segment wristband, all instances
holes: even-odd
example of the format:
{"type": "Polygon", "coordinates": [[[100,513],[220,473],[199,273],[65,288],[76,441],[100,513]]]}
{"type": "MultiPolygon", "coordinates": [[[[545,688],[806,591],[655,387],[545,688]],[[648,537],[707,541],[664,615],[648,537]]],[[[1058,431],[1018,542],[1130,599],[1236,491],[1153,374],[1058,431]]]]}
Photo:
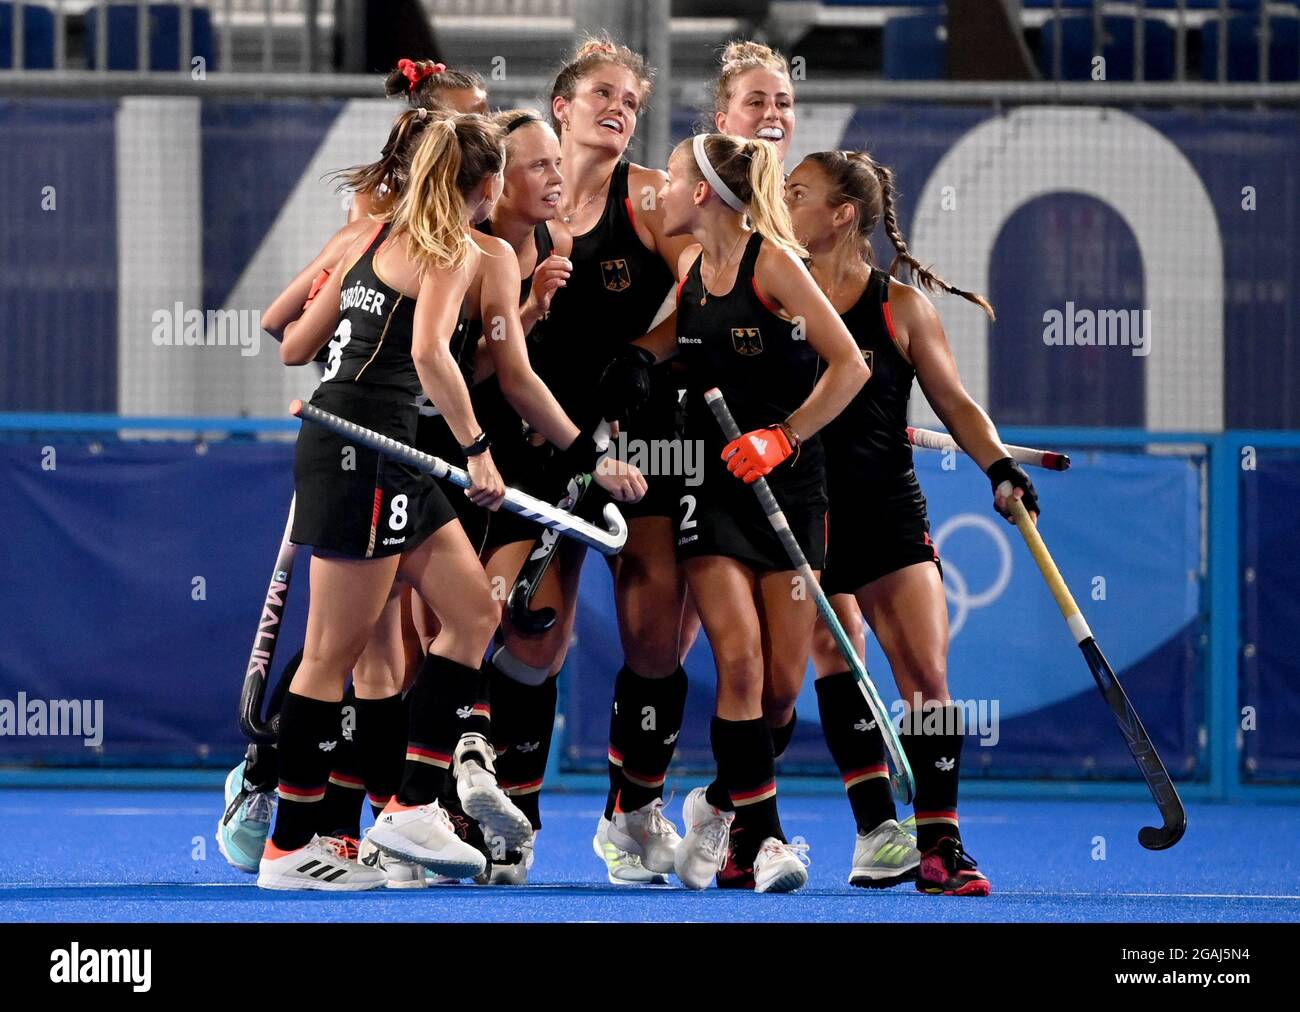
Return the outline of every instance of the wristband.
{"type": "Polygon", "coordinates": [[[491,447],[491,442],[486,432],[482,431],[474,440],[470,445],[461,447],[462,451],[467,458],[479,455],[487,451],[491,447]]]}

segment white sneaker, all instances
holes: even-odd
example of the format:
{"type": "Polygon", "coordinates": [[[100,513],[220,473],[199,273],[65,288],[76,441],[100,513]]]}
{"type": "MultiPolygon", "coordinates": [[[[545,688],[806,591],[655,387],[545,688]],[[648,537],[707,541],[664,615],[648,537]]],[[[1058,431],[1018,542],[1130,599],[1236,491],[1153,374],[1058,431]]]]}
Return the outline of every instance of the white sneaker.
{"type": "Polygon", "coordinates": [[[716,808],[707,801],[705,788],[697,788],[688,793],[683,805],[683,820],[687,830],[686,836],[675,850],[674,867],[677,876],[684,885],[692,889],[703,889],[707,887],[724,864],[727,856],[731,825],[735,817],[735,812],[726,812],[716,808]]]}
{"type": "Polygon", "coordinates": [[[446,812],[437,802],[413,808],[402,807],[394,798],[380,815],[365,837],[386,854],[401,861],[420,865],[436,873],[459,879],[472,877],[484,871],[487,862],[482,854],[459,838],[446,812]]]}
{"type": "Polygon", "coordinates": [[[674,870],[674,855],[682,841],[673,823],[663,815],[664,802],[660,799],[656,799],[643,806],[630,812],[616,812],[608,827],[608,840],[618,848],[639,856],[644,867],[653,872],[668,873],[674,870]]]}
{"type": "Polygon", "coordinates": [[[269,840],[260,862],[257,884],[261,888],[275,890],[362,891],[383,887],[386,881],[383,872],[365,866],[348,856],[349,844],[337,838],[316,835],[307,845],[292,851],[280,851],[269,840]]]}
{"type": "MultiPolygon", "coordinates": [[[[530,869],[534,864],[536,832],[519,847],[520,859],[516,864],[498,864],[494,861],[491,865],[488,874],[487,883],[497,885],[527,885],[530,869]]],[[[489,840],[489,846],[494,845],[494,841],[489,840]]]]}
{"type": "Polygon", "coordinates": [[[886,888],[915,877],[921,858],[914,839],[894,820],[887,820],[870,833],[857,835],[849,881],[850,885],[869,888],[886,888]]]}
{"type": "Polygon", "coordinates": [[[609,840],[608,832],[611,822],[602,816],[592,840],[593,851],[605,864],[608,881],[615,885],[667,884],[666,876],[651,871],[644,867],[639,856],[620,849],[609,840]]]}
{"type": "Polygon", "coordinates": [[[426,886],[426,869],[418,864],[401,861],[386,854],[371,840],[367,837],[359,844],[358,859],[361,864],[380,871],[385,875],[388,889],[420,889],[426,886]]]}
{"type": "Polygon", "coordinates": [[[796,891],[808,883],[807,863],[810,863],[807,853],[809,848],[806,843],[789,844],[768,836],[762,843],[754,863],[755,892],[787,893],[796,891]]]}
{"type": "Polygon", "coordinates": [[[458,797],[465,813],[480,824],[485,837],[500,837],[508,849],[518,849],[532,834],[532,824],[498,785],[493,766],[495,751],[482,735],[468,734],[462,737],[455,750],[453,770],[458,797]],[[472,758],[463,758],[469,752],[483,756],[484,764],[472,758]]]}

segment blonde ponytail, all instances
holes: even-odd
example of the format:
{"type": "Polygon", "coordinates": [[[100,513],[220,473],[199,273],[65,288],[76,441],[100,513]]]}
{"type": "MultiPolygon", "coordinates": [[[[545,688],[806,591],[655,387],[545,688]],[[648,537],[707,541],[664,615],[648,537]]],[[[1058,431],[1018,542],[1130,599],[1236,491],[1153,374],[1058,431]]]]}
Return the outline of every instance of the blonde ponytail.
{"type": "MultiPolygon", "coordinates": [[[[784,174],[779,150],[769,141],[760,139],[748,140],[728,134],[710,134],[703,138],[702,147],[709,164],[719,180],[742,205],[752,221],[754,229],[775,246],[788,251],[803,259],[807,257],[807,252],[796,237],[784,199],[784,174]]],[[[693,156],[689,163],[693,179],[709,181],[693,156]]],[[[695,139],[689,139],[679,144],[679,151],[695,144],[695,139]]]]}
{"type": "Polygon", "coordinates": [[[500,129],[480,114],[439,117],[428,127],[411,160],[408,182],[390,216],[395,231],[406,235],[409,255],[424,269],[431,267],[454,270],[465,266],[474,246],[468,231],[466,199],[485,177],[499,173],[505,161],[500,129]]]}
{"type": "Polygon", "coordinates": [[[802,259],[807,259],[807,251],[796,237],[784,195],[784,175],[783,164],[778,150],[772,142],[761,139],[745,141],[742,153],[749,158],[749,182],[751,197],[748,203],[748,211],[755,230],[770,242],[802,259]]]}

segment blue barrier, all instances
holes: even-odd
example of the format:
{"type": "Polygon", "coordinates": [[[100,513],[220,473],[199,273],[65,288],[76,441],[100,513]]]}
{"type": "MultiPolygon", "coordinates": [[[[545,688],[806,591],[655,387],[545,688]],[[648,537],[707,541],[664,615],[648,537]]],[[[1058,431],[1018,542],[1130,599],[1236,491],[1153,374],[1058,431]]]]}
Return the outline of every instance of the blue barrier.
{"type": "MultiPolygon", "coordinates": [[[[0,525],[23,532],[6,553],[12,578],[3,594],[7,624],[0,638],[0,700],[25,690],[31,698],[104,698],[111,733],[104,753],[55,739],[0,737],[0,764],[199,766],[226,762],[240,749],[234,716],[243,663],[289,492],[292,420],[0,414],[0,433],[23,440],[0,440],[0,525]],[[230,432],[246,438],[134,442],[116,440],[116,431],[146,429],[174,432],[230,432]],[[56,470],[41,471],[42,433],[94,436],[93,446],[58,439],[56,470]],[[193,600],[190,579],[206,573],[204,602],[193,600]]],[[[1141,607],[1155,645],[1137,641],[1084,591],[1079,599],[1190,797],[1289,796],[1299,776],[1287,715],[1300,705],[1285,615],[1300,595],[1285,526],[1300,508],[1300,433],[1233,431],[1216,435],[1101,429],[1008,427],[1007,441],[1066,449],[1075,454],[1075,470],[1039,480],[1049,512],[1045,532],[1070,581],[1080,584],[1077,560],[1104,555],[1096,544],[1071,547],[1081,508],[1069,490],[1084,482],[1113,497],[1129,482],[1146,502],[1184,502],[1206,496],[1204,545],[1191,546],[1186,513],[1179,534],[1151,548],[1162,560],[1137,575],[1169,583],[1171,573],[1193,556],[1204,561],[1204,574],[1179,604],[1134,601],[1121,576],[1109,600],[1118,607],[1141,607]],[[1165,650],[1164,671],[1182,671],[1176,696],[1160,697],[1160,679],[1143,674],[1141,662],[1165,650]],[[1179,446],[1179,456],[1140,458],[1114,452],[1162,444],[1179,446]],[[1256,707],[1258,731],[1240,729],[1245,705],[1256,707]],[[1255,579],[1239,580],[1242,565],[1255,569],[1255,579]]],[[[1062,719],[1087,721],[1094,763],[1084,768],[1067,740],[1058,753],[967,765],[971,777],[1052,775],[1083,780],[1040,788],[1052,792],[1125,792],[1141,785],[1085,781],[1129,776],[1122,747],[1040,583],[1016,579],[1006,603],[1024,614],[1061,662],[1043,680],[1048,695],[1033,700],[1008,681],[986,694],[1004,698],[1003,733],[1016,748],[1018,713],[1060,728],[1062,719]],[[1078,686],[1077,700],[1050,687],[1059,678],[1078,686]]],[[[581,643],[561,688],[566,721],[556,735],[561,784],[597,782],[585,722],[608,706],[608,692],[582,669],[608,667],[611,658],[585,654],[581,643]]],[[[983,482],[960,457],[950,494],[936,454],[917,455],[939,528],[944,502],[971,494],[986,515],[983,482]]],[[[819,733],[812,722],[790,755],[795,767],[818,773],[819,733]]],[[[286,639],[299,638],[305,607],[305,579],[295,591],[286,639]]],[[[707,645],[690,666],[701,691],[709,691],[707,645]]],[[[943,554],[983,572],[979,554],[953,544],[943,554]]],[[[605,575],[594,565],[583,591],[599,600],[605,575]]],[[[1122,536],[1140,543],[1153,535],[1150,516],[1122,536]]],[[[954,696],[964,691],[963,674],[954,668],[954,696]]],[[[1020,790],[988,783],[988,794],[1020,790]]],[[[1161,506],[1157,528],[1175,515],[1161,506]]],[[[872,669],[882,677],[888,670],[877,656],[872,669]]]]}

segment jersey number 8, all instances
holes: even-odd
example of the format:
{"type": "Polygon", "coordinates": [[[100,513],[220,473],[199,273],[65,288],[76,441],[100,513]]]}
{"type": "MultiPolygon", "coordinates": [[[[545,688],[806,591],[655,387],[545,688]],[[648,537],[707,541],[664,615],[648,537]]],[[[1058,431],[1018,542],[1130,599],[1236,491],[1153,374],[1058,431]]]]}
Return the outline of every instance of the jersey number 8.
{"type": "Polygon", "coordinates": [[[329,343],[329,354],[327,366],[322,378],[322,382],[332,380],[340,368],[343,348],[350,342],[352,328],[351,321],[345,318],[339,324],[335,332],[335,339],[329,343]]]}
{"type": "Polygon", "coordinates": [[[409,500],[407,494],[400,494],[391,499],[390,508],[391,512],[388,525],[391,531],[399,531],[405,528],[408,520],[407,508],[409,500]]]}

